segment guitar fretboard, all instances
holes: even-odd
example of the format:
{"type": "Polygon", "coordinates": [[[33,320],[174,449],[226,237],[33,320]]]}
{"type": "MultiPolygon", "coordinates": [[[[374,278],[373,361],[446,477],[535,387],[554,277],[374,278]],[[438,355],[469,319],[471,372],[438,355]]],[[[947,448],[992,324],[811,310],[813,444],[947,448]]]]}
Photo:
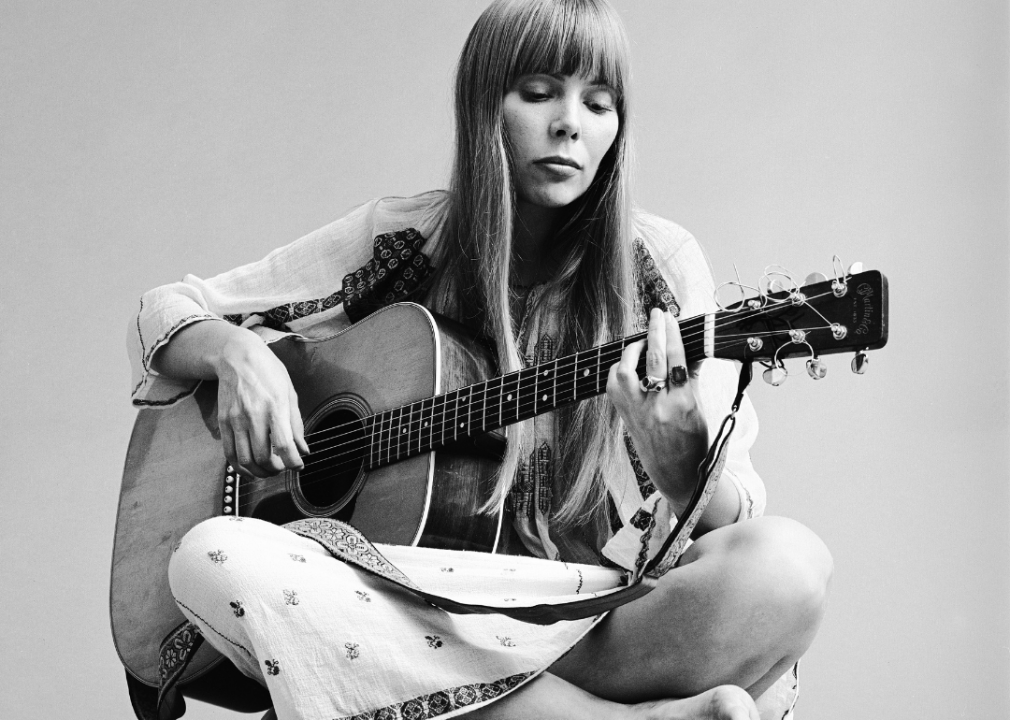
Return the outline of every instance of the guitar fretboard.
{"type": "MultiPolygon", "coordinates": [[[[610,367],[619,360],[625,347],[647,336],[643,332],[594,348],[578,352],[364,418],[365,430],[370,439],[367,469],[372,469],[446,446],[470,436],[496,430],[563,406],[587,399],[605,391],[610,367]]],[[[700,336],[707,316],[698,316],[681,322],[681,331],[684,336],[700,336]]],[[[688,363],[701,360],[705,354],[703,342],[685,344],[688,363]]],[[[644,351],[637,367],[640,374],[644,371],[645,355],[644,351]]]]}

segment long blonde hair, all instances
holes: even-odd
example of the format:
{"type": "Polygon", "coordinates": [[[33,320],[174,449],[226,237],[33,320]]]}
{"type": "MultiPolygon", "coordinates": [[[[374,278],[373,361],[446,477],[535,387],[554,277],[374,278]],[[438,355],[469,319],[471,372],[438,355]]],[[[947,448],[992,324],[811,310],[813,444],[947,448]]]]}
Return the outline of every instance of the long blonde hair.
{"type": "MultiPolygon", "coordinates": [[[[456,143],[450,186],[451,200],[432,295],[435,310],[454,309],[457,318],[477,329],[495,348],[501,373],[523,368],[510,308],[515,191],[502,115],[503,99],[519,76],[535,73],[581,75],[606,83],[614,90],[620,130],[587,192],[569,207],[568,219],[554,239],[559,269],[548,289],[569,299],[559,318],[559,353],[594,346],[628,334],[632,326],[633,273],[628,182],[628,47],[622,24],[605,0],[497,0],[484,11],[472,29],[459,57],[455,88],[456,143]]],[[[611,404],[601,397],[558,411],[560,449],[556,468],[567,490],[552,517],[563,525],[586,522],[606,499],[603,477],[617,471],[622,445],[619,419],[611,404]]],[[[503,500],[513,483],[523,448],[514,438],[526,434],[513,432],[494,498],[485,510],[491,510],[503,500]]]]}

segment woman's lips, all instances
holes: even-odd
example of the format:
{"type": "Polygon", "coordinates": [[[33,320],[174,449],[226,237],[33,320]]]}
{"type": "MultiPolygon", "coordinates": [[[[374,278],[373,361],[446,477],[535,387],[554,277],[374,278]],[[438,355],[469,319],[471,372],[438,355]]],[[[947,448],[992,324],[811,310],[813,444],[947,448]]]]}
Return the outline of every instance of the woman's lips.
{"type": "Polygon", "coordinates": [[[562,179],[571,177],[575,175],[581,170],[581,166],[575,161],[570,158],[555,156],[538,159],[534,164],[541,168],[548,174],[562,179]]]}

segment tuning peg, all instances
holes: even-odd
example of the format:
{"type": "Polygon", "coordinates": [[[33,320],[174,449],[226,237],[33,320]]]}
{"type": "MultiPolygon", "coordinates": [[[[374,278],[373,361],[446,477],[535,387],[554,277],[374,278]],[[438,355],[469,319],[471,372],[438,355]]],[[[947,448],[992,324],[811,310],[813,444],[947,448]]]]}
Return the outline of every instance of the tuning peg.
{"type": "Polygon", "coordinates": [[[815,380],[823,379],[826,375],[828,369],[826,365],[820,358],[813,357],[807,360],[806,365],[808,375],[815,380]]]}
{"type": "Polygon", "coordinates": [[[859,350],[853,358],[850,366],[853,373],[861,375],[865,373],[869,360],[864,350],[859,350]]]}
{"type": "Polygon", "coordinates": [[[764,381],[771,385],[776,387],[784,383],[788,376],[787,370],[780,366],[775,366],[765,370],[762,375],[764,381]]]}
{"type": "Polygon", "coordinates": [[[803,287],[813,285],[817,283],[824,282],[828,279],[826,277],[823,273],[815,272],[808,275],[803,282],[803,287]]]}
{"type": "Polygon", "coordinates": [[[863,263],[857,261],[850,265],[847,272],[849,276],[858,274],[863,272],[864,268],[863,263]]]}

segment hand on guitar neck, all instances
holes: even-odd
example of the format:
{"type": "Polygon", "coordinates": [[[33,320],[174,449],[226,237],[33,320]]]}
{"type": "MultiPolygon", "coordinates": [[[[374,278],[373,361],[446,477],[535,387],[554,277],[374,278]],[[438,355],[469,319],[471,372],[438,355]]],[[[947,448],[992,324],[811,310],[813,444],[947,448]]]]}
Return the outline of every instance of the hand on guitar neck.
{"type": "Polygon", "coordinates": [[[181,330],[155,354],[152,364],[160,374],[180,379],[218,380],[218,418],[224,454],[229,463],[256,477],[269,477],[288,469],[300,469],[304,466],[300,455],[309,453],[296,394],[286,368],[262,340],[251,331],[222,322],[206,321],[193,324],[181,330]]]}

